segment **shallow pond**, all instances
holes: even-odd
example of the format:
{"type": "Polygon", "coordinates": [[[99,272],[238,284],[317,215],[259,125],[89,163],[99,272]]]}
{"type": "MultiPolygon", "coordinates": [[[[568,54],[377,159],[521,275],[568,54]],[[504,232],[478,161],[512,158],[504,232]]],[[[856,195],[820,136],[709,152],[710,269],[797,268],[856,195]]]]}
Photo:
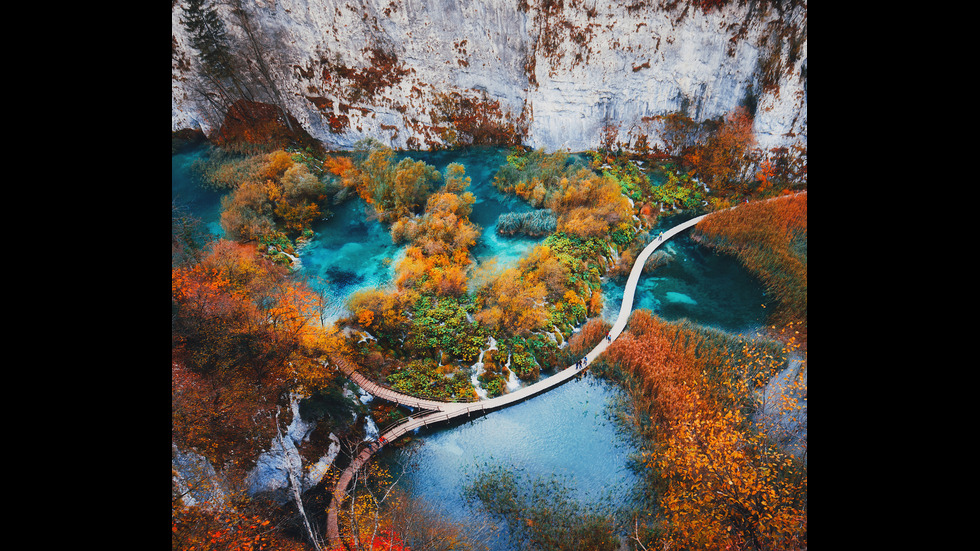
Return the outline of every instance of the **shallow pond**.
{"type": "Polygon", "coordinates": [[[423,500],[431,507],[459,526],[493,526],[496,530],[485,533],[484,541],[494,550],[503,551],[509,549],[505,526],[497,524],[464,499],[463,489],[483,467],[500,467],[517,472],[525,479],[557,477],[567,484],[580,504],[587,505],[602,502],[625,503],[636,485],[638,476],[630,469],[630,455],[638,452],[638,447],[611,416],[619,390],[608,383],[588,375],[569,382],[532,399],[472,420],[445,427],[422,430],[404,447],[390,449],[381,456],[394,473],[402,473],[401,482],[415,499],[423,500]]]}
{"type": "MultiPolygon", "coordinates": [[[[764,325],[767,301],[763,288],[757,278],[748,272],[733,258],[719,254],[695,242],[689,230],[677,235],[659,247],[656,252],[664,260],[656,269],[643,271],[638,281],[632,309],[648,309],[662,318],[672,321],[684,319],[732,333],[752,335],[764,325]]],[[[619,314],[624,283],[606,279],[602,285],[604,301],[602,318],[612,323],[619,314]]],[[[661,216],[653,235],[676,225],[691,217],[685,215],[661,216]]]]}

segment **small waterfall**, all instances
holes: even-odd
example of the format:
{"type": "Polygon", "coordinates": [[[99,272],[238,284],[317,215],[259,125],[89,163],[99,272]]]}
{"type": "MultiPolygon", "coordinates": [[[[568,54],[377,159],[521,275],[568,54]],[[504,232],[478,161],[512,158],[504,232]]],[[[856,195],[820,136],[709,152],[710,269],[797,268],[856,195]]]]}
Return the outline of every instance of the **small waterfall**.
{"type": "Polygon", "coordinates": [[[509,376],[506,387],[508,392],[512,392],[518,389],[521,385],[521,381],[517,377],[513,370],[509,370],[509,360],[508,362],[509,376]]]}
{"type": "Polygon", "coordinates": [[[483,358],[485,350],[481,349],[478,360],[472,367],[474,370],[471,376],[471,382],[478,396],[482,400],[488,397],[486,390],[481,387],[479,377],[483,372],[484,370],[483,358]]]}
{"type": "Polygon", "coordinates": [[[369,404],[374,398],[371,394],[357,386],[358,398],[361,403],[365,405],[369,404]]]}
{"type": "Polygon", "coordinates": [[[376,441],[379,436],[379,431],[377,426],[373,418],[369,416],[365,416],[365,441],[376,441]]]}
{"type": "MultiPolygon", "coordinates": [[[[482,388],[478,377],[484,372],[484,365],[483,361],[484,353],[488,350],[493,350],[497,349],[497,341],[491,336],[489,338],[489,342],[487,348],[481,350],[477,362],[471,366],[473,369],[473,373],[471,376],[471,381],[477,394],[481,400],[489,398],[486,390],[482,388]]],[[[508,388],[510,388],[510,383],[508,383],[508,388]]]]}

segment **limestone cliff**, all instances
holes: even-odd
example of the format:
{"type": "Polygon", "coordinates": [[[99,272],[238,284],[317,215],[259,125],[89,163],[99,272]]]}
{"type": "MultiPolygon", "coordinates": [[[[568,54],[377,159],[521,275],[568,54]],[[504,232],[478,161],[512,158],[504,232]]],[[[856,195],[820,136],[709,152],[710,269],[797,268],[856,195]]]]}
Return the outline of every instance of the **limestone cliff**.
{"type": "MultiPolygon", "coordinates": [[[[225,7],[218,8],[232,40],[260,45],[267,75],[274,85],[263,90],[278,93],[279,103],[312,135],[331,148],[344,149],[363,137],[374,137],[397,148],[422,148],[516,140],[534,148],[586,150],[611,140],[630,146],[659,143],[658,115],[681,112],[699,121],[722,116],[741,105],[751,105],[759,148],[806,144],[807,107],[806,84],[806,2],[736,1],[707,13],[683,1],[619,0],[240,0],[250,23],[251,37],[225,7]],[[796,4],[789,8],[762,7],[774,4],[796,4]]],[[[198,128],[209,134],[220,122],[197,91],[197,55],[181,22],[183,0],[175,0],[172,12],[172,130],[198,128]]]]}

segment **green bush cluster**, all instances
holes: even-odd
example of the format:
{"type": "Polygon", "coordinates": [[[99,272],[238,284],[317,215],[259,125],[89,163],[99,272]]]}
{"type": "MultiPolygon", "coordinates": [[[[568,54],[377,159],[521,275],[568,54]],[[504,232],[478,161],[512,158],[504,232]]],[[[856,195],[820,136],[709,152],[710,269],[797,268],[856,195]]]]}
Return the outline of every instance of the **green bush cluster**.
{"type": "Polygon", "coordinates": [[[570,276],[570,282],[574,288],[581,282],[595,290],[601,286],[600,278],[605,269],[599,259],[607,258],[610,253],[606,240],[599,238],[585,239],[560,232],[551,235],[543,243],[548,246],[564,265],[569,268],[570,276]]]}
{"type": "Polygon", "coordinates": [[[446,375],[440,372],[438,364],[431,359],[413,360],[387,377],[392,389],[414,396],[436,400],[449,401],[471,400],[474,396],[472,384],[465,372],[459,371],[446,375]]]}
{"type": "Polygon", "coordinates": [[[523,150],[514,148],[507,156],[506,159],[508,164],[520,171],[524,170],[527,160],[527,152],[523,150]]]}
{"type": "Polygon", "coordinates": [[[432,358],[440,351],[450,355],[454,359],[469,363],[474,362],[478,357],[481,348],[486,342],[486,336],[481,333],[479,326],[467,317],[474,309],[472,302],[466,297],[438,297],[423,295],[415,304],[412,320],[412,327],[409,345],[416,349],[427,351],[432,358]]]}
{"type": "Polygon", "coordinates": [[[652,187],[652,200],[665,206],[670,206],[688,209],[699,208],[708,197],[704,189],[686,173],[679,174],[668,166],[664,171],[668,181],[652,187]]]}
{"type": "Polygon", "coordinates": [[[650,185],[648,177],[640,171],[638,167],[632,163],[627,162],[625,163],[618,163],[614,168],[602,170],[603,175],[617,182],[623,194],[631,199],[635,202],[641,201],[650,185]]]}
{"type": "MultiPolygon", "coordinates": [[[[505,193],[511,193],[522,186],[533,188],[537,182],[546,190],[556,188],[555,184],[564,176],[572,172],[578,167],[584,167],[582,160],[577,157],[561,151],[549,154],[541,150],[535,150],[523,153],[513,153],[507,157],[508,162],[500,166],[493,180],[494,187],[505,193]]],[[[535,206],[540,206],[541,201],[534,201],[535,206]]]]}

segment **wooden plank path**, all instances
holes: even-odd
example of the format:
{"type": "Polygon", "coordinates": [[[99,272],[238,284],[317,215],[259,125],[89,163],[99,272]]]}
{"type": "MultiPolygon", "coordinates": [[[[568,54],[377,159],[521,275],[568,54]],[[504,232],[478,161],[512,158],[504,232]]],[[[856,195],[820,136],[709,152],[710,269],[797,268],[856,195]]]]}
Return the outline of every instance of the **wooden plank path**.
{"type": "MultiPolygon", "coordinates": [[[[337,358],[335,362],[348,377],[364,390],[376,397],[421,411],[386,429],[379,437],[379,442],[386,443],[394,441],[408,432],[463,416],[478,415],[517,403],[565,383],[583,372],[624,330],[632,311],[636,287],[647,260],[660,245],[678,233],[695,225],[707,215],[702,215],[675,226],[659,235],[637,256],[625,286],[620,312],[607,337],[585,355],[583,362],[569,367],[535,383],[521,388],[513,392],[490,399],[471,402],[447,402],[427,400],[402,394],[377,384],[363,376],[345,359],[337,358]]],[[[341,549],[342,543],[339,532],[338,513],[354,474],[383,446],[371,442],[363,448],[340,476],[334,488],[327,521],[328,535],[332,548],[341,549]]]]}

